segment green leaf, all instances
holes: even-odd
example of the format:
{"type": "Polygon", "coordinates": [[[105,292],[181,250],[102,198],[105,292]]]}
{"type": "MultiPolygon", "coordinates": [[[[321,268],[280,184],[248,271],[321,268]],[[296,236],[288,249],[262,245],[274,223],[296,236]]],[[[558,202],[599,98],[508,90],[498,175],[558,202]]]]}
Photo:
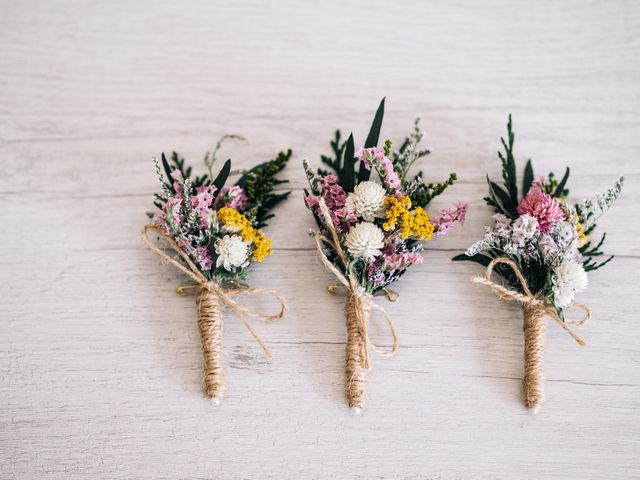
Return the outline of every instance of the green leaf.
{"type": "Polygon", "coordinates": [[[355,149],[353,136],[351,133],[348,138],[344,152],[344,163],[343,171],[344,177],[342,186],[346,192],[351,192],[354,190],[355,182],[355,168],[354,153],[355,149]]]}
{"type": "Polygon", "coordinates": [[[165,156],[164,151],[161,155],[161,159],[163,167],[167,176],[167,180],[170,184],[171,182],[171,173],[172,171],[165,156]]]}
{"type": "MultiPolygon", "coordinates": [[[[378,143],[382,124],[384,115],[385,98],[383,98],[377,110],[369,132],[365,142],[365,148],[376,147],[378,143]]],[[[371,175],[371,170],[366,168],[365,164],[361,161],[359,166],[358,175],[358,183],[368,181],[371,175]]]]}
{"type": "Polygon", "coordinates": [[[364,182],[369,180],[371,175],[371,170],[366,168],[364,161],[360,161],[359,169],[358,174],[358,183],[364,182]]]}
{"type": "Polygon", "coordinates": [[[507,216],[513,216],[516,207],[514,206],[508,193],[503,190],[499,185],[494,182],[490,182],[490,186],[492,190],[498,197],[504,208],[508,210],[512,214],[507,216]]]}
{"type": "Polygon", "coordinates": [[[566,184],[569,177],[570,172],[570,168],[568,167],[567,167],[564,175],[561,181],[558,185],[553,195],[555,197],[559,197],[561,196],[566,184]]]}
{"type": "Polygon", "coordinates": [[[526,196],[533,182],[534,176],[531,160],[528,160],[525,167],[523,179],[523,189],[522,193],[523,197],[526,196]]]}
{"type": "MultiPolygon", "coordinates": [[[[505,206],[501,199],[501,198],[494,188],[495,183],[491,181],[487,174],[487,181],[489,188],[491,198],[497,206],[498,213],[501,213],[511,218],[515,218],[515,216],[510,209],[505,206]]],[[[505,192],[501,190],[501,193],[504,195],[505,192]]]]}
{"type": "Polygon", "coordinates": [[[596,263],[591,259],[590,259],[586,262],[583,264],[584,270],[588,272],[591,271],[596,270],[602,267],[608,263],[615,258],[615,255],[612,255],[606,260],[600,263],[596,263]]]}
{"type": "Polygon", "coordinates": [[[501,138],[501,142],[505,151],[506,157],[499,152],[498,155],[502,162],[502,174],[506,188],[514,204],[518,205],[518,200],[516,176],[516,169],[515,160],[513,154],[514,135],[512,127],[512,120],[511,115],[509,115],[507,124],[508,136],[508,142],[501,138]]]}
{"type": "Polygon", "coordinates": [[[376,147],[378,143],[384,114],[385,98],[383,98],[380,103],[375,115],[368,135],[364,144],[365,148],[376,147]]]}
{"type": "Polygon", "coordinates": [[[453,261],[469,261],[477,263],[485,267],[489,265],[492,260],[490,257],[481,254],[477,254],[473,256],[469,256],[465,254],[460,254],[452,258],[453,261]]]}
{"type": "Polygon", "coordinates": [[[225,163],[223,167],[215,179],[212,184],[216,189],[213,195],[215,201],[226,181],[228,177],[231,170],[231,161],[229,158],[225,163]]]}

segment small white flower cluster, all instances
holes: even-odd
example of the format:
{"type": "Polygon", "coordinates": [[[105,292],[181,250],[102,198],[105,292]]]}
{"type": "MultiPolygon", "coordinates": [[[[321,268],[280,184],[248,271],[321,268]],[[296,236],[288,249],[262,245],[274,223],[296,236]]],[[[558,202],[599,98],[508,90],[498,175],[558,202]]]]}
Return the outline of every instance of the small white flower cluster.
{"type": "Polygon", "coordinates": [[[579,217],[585,229],[587,229],[594,225],[598,218],[611,207],[620,195],[624,182],[624,176],[621,176],[611,188],[604,193],[598,193],[596,196],[596,200],[586,199],[575,205],[575,211],[579,217]]]}

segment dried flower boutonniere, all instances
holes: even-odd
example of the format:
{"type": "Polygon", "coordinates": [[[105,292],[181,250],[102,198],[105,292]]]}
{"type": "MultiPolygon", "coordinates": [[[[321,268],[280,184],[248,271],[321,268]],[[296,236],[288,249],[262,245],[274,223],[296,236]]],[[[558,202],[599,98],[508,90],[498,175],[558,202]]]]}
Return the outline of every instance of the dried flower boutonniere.
{"type": "MultiPolygon", "coordinates": [[[[158,212],[150,215],[152,223],[143,227],[142,238],[151,250],[183,272],[195,282],[199,326],[204,356],[204,381],[206,394],[218,404],[225,391],[222,352],[222,312],[225,307],[236,314],[270,357],[270,352],[247,321],[246,316],[268,321],[282,318],[287,310],[284,301],[275,291],[249,287],[243,283],[252,264],[262,262],[271,252],[271,241],[261,230],[272,216],[271,209],[289,196],[289,192],[275,192],[274,187],[287,181],[275,177],[286,166],[292,151],[279,153],[275,159],[261,164],[247,171],[232,172],[230,159],[214,176],[214,164],[223,140],[234,136],[227,135],[218,142],[214,150],[205,155],[204,162],[209,171],[201,176],[192,176],[192,170],[175,151],[168,161],[163,153],[160,163],[155,157],[156,171],[163,189],[155,195],[158,212]],[[265,292],[272,295],[280,305],[280,311],[273,315],[261,315],[241,305],[234,297],[265,292]],[[178,254],[174,259],[149,239],[148,232],[153,232],[178,254]],[[225,185],[232,174],[240,178],[232,185],[225,185]]],[[[178,293],[183,293],[188,286],[177,288],[178,293]]]]}
{"type": "Polygon", "coordinates": [[[409,170],[415,161],[427,155],[430,151],[417,148],[423,136],[416,119],[415,128],[398,150],[392,151],[391,141],[387,140],[382,149],[377,148],[384,112],[384,98],[378,109],[363,148],[356,150],[353,135],[343,142],[339,130],[331,143],[334,158],[322,156],[322,161],[331,170],[319,169],[314,172],[305,161],[304,165],[311,190],[305,192],[305,203],[314,215],[318,228],[314,235],[318,252],[326,268],[335,275],[347,294],[345,313],[347,326],[346,369],[347,384],[346,391],[349,406],[359,412],[364,403],[365,373],[369,368],[369,348],[377,349],[369,342],[368,323],[373,310],[378,310],[388,321],[393,337],[393,346],[389,354],[395,353],[398,343],[394,327],[387,313],[372,299],[376,295],[385,294],[391,300],[397,299],[397,295],[386,287],[400,279],[409,267],[422,262],[423,243],[435,237],[445,235],[455,223],[463,223],[467,205],[459,204],[453,209],[442,210],[439,217],[432,219],[425,210],[430,201],[454,183],[456,176],[453,172],[446,181],[441,183],[424,183],[421,172],[409,176],[409,170]]]}
{"type": "Polygon", "coordinates": [[[524,347],[525,363],[523,381],[525,407],[536,413],[544,400],[543,358],[545,333],[545,317],[551,317],[580,344],[585,343],[570,329],[570,325],[582,325],[591,317],[591,311],[587,305],[575,302],[575,294],[585,290],[588,284],[588,272],[606,265],[614,257],[599,262],[606,233],[594,244],[589,238],[596,226],[597,220],[614,202],[620,194],[624,178],[620,177],[616,184],[604,194],[598,194],[595,201],[588,200],[575,204],[568,203],[566,199],[569,193],[566,187],[570,169],[559,181],[552,172],[546,177],[535,178],[531,161],[526,163],[520,195],[517,186],[515,160],[513,154],[514,134],[509,116],[507,141],[501,138],[505,153],[500,153],[504,188],[487,178],[490,194],[485,199],[486,203],[495,209],[495,226],[486,229],[485,237],[472,245],[464,254],[456,256],[454,260],[468,260],[486,266],[485,276],[473,278],[475,282],[487,285],[502,299],[516,301],[521,305],[524,316],[524,347]],[[584,310],[584,317],[578,321],[566,320],[565,312],[570,306],[584,310]],[[490,277],[493,271],[504,279],[503,284],[493,282],[490,277]]]}

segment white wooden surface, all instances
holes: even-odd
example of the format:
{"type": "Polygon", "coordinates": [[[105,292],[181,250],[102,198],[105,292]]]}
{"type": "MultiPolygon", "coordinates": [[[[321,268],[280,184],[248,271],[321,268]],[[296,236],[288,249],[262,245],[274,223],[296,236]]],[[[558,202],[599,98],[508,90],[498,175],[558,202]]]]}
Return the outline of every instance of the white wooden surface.
{"type": "MultiPolygon", "coordinates": [[[[547,1],[372,2],[226,1],[156,2],[0,1],[0,479],[350,478],[475,479],[514,478],[640,478],[640,382],[638,214],[640,166],[640,6],[635,2],[547,1]],[[374,358],[364,416],[352,417],[343,402],[343,299],[323,292],[332,280],[316,259],[306,232],[312,223],[301,202],[302,158],[318,160],[335,128],[352,129],[361,144],[379,98],[388,97],[384,136],[398,140],[421,115],[433,154],[423,165],[429,177],[438,180],[454,169],[462,180],[436,206],[462,199],[470,202],[469,223],[446,239],[432,242],[426,263],[414,269],[397,285],[403,299],[389,308],[401,336],[400,352],[392,359],[374,358]],[[279,149],[292,147],[296,153],[288,172],[294,192],[269,229],[277,251],[251,278],[255,286],[274,286],[289,298],[290,314],[283,323],[255,326],[276,355],[270,363],[238,322],[230,317],[224,329],[229,393],[223,405],[216,409],[200,394],[201,358],[193,299],[174,295],[183,279],[146,250],[137,236],[157,187],[150,156],[173,148],[197,162],[216,137],[229,131],[249,136],[249,145],[230,145],[226,152],[241,167],[267,159],[279,149]],[[548,401],[538,417],[527,415],[520,402],[522,339],[520,312],[468,281],[477,268],[449,260],[480,235],[492,212],[482,203],[484,173],[500,175],[495,151],[509,111],[514,115],[519,159],[533,158],[538,172],[573,166],[572,192],[579,197],[609,186],[620,172],[628,175],[625,195],[601,223],[609,232],[608,251],[619,256],[609,267],[592,275],[587,300],[595,311],[593,321],[581,331],[589,345],[581,349],[558,327],[550,324],[546,360],[548,401]]],[[[389,344],[383,328],[373,325],[374,341],[389,344]]]]}

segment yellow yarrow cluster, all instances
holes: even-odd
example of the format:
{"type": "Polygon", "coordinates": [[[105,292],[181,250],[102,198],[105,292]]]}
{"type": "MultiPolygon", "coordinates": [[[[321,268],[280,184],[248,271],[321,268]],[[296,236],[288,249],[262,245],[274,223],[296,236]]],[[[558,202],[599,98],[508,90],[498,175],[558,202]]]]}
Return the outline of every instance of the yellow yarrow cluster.
{"type": "Polygon", "coordinates": [[[266,256],[272,253],[271,247],[271,240],[263,234],[261,230],[254,228],[246,217],[235,209],[224,207],[217,211],[218,222],[225,227],[235,227],[240,228],[239,233],[244,241],[254,244],[254,249],[252,259],[261,263],[266,256]]]}
{"type": "MultiPolygon", "coordinates": [[[[576,226],[576,230],[578,234],[579,246],[582,246],[587,243],[587,237],[585,234],[585,230],[583,224],[579,221],[577,221],[576,226]]],[[[578,219],[578,215],[574,213],[575,218],[578,219]]]]}
{"type": "Polygon", "coordinates": [[[410,212],[411,202],[408,196],[403,196],[399,198],[391,197],[385,197],[384,205],[386,212],[386,221],[383,226],[384,231],[390,231],[394,229],[400,224],[400,237],[403,239],[414,237],[423,240],[431,240],[434,231],[434,227],[427,214],[422,207],[418,207],[410,212]]]}

